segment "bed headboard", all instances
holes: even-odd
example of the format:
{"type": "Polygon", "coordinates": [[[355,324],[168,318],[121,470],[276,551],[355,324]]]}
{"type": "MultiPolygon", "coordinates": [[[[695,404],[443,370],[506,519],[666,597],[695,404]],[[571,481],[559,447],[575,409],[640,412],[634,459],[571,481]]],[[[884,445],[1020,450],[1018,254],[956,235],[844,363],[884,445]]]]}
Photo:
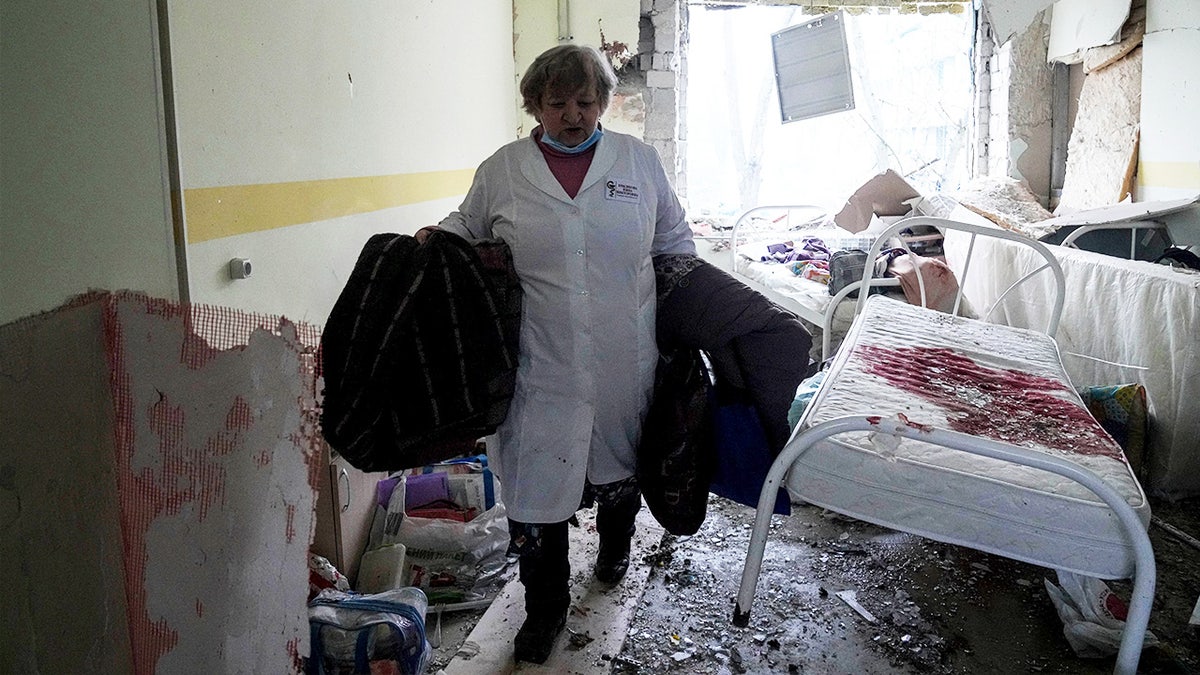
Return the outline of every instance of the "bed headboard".
{"type": "MultiPolygon", "coordinates": [[[[1004,290],[979,318],[985,320],[1011,291],[1044,272],[1052,275],[1054,286],[1053,308],[1044,332],[1053,338],[1057,332],[1065,295],[1065,277],[1057,259],[1047,246],[1033,239],[1002,229],[935,217],[915,216],[898,221],[880,233],[868,254],[868,260],[874,260],[884,248],[898,239],[910,255],[915,255],[898,236],[902,230],[916,226],[934,226],[944,233],[948,230],[957,230],[969,233],[969,243],[955,298],[953,313],[957,314],[961,305],[977,237],[989,237],[1008,240],[1030,247],[1045,263],[1020,277],[1004,290]]],[[[864,269],[863,284],[868,283],[872,276],[873,266],[869,265],[864,269]]],[[[856,314],[862,312],[868,294],[860,294],[856,314]]],[[[924,282],[918,269],[918,278],[923,299],[925,295],[924,282]]]]}
{"type": "Polygon", "coordinates": [[[728,236],[729,258],[730,269],[736,269],[736,259],[742,228],[759,219],[764,219],[779,224],[779,232],[816,228],[822,225],[834,226],[827,209],[819,206],[798,204],[796,205],[763,205],[752,208],[742,213],[735,222],[728,236]]]}

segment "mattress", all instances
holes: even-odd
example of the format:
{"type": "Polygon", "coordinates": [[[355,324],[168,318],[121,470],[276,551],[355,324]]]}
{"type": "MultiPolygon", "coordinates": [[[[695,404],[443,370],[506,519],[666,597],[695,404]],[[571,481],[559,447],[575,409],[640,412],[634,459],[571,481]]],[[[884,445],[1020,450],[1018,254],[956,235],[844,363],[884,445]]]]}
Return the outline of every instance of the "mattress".
{"type": "MultiPolygon", "coordinates": [[[[1146,388],[1152,421],[1142,474],[1145,488],[1152,494],[1175,500],[1200,495],[1200,339],[1200,274],[1140,261],[1124,260],[1092,252],[1051,246],[1066,276],[1066,295],[1057,339],[1067,371],[1076,387],[1139,383],[1146,388]]],[[[1040,263],[1026,248],[1014,242],[981,237],[975,242],[970,269],[963,279],[964,260],[971,242],[965,233],[950,231],[945,238],[946,259],[964,285],[964,291],[975,308],[982,312],[992,306],[1011,284],[1040,263]]],[[[1045,274],[1034,283],[1021,285],[1002,300],[988,320],[1028,328],[1044,327],[1052,311],[1045,274]]],[[[952,215],[967,222],[979,222],[961,209],[952,215]]]]}
{"type": "MultiPolygon", "coordinates": [[[[1042,333],[947,315],[874,295],[850,330],[797,430],[846,415],[879,415],[1007,442],[1070,461],[1094,473],[1119,492],[1147,526],[1150,516],[1148,503],[1120,448],[1088,413],[1066,375],[1053,340],[1042,333]]],[[[843,434],[819,441],[797,459],[788,474],[787,486],[793,497],[876,524],[1041,565],[1102,578],[1128,578],[1133,572],[1133,553],[1112,510],[1085,487],[1057,474],[906,438],[865,432],[843,434]]]]}
{"type": "MultiPolygon", "coordinates": [[[[828,285],[801,277],[792,272],[789,265],[773,262],[763,262],[752,260],[743,255],[737,255],[734,268],[737,274],[787,298],[791,302],[803,309],[792,308],[798,315],[820,327],[823,316],[832,299],[828,285]]],[[[835,328],[840,322],[844,331],[849,326],[854,314],[854,303],[848,302],[840,306],[835,314],[835,328]]]]}

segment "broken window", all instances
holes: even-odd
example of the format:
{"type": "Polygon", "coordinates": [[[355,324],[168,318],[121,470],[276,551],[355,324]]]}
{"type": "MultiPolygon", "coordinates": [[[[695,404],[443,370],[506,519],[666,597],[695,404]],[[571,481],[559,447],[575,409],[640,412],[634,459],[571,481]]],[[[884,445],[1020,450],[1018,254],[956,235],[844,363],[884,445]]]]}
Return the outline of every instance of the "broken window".
{"type": "Polygon", "coordinates": [[[935,14],[903,14],[887,8],[844,14],[855,108],[786,124],[781,120],[771,35],[814,19],[797,6],[741,6],[734,8],[693,4],[689,9],[688,79],[686,112],[687,146],[687,194],[691,213],[732,216],[756,205],[810,203],[836,210],[852,191],[873,175],[892,168],[923,193],[954,190],[969,177],[971,127],[974,92],[972,65],[974,13],[969,4],[945,5],[951,10],[935,14]]]}

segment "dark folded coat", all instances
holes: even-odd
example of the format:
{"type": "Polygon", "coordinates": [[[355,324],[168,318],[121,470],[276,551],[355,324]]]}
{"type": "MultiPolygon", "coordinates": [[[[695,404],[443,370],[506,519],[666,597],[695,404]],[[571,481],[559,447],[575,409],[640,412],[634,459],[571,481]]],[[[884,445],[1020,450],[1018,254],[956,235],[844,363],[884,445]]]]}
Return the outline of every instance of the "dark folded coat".
{"type": "MultiPolygon", "coordinates": [[[[718,383],[745,391],[758,412],[774,455],[780,451],[790,435],[787,414],[799,384],[812,370],[808,355],[813,339],[799,319],[728,273],[698,258],[691,271],[676,277],[668,289],[660,289],[657,324],[657,335],[660,349],[684,348],[701,350],[709,354],[718,383]]],[[[655,266],[660,266],[668,256],[658,256],[655,266]]]]}
{"type": "MultiPolygon", "coordinates": [[[[789,438],[787,414],[799,384],[810,372],[808,353],[813,339],[797,318],[722,270],[694,256],[666,255],[654,259],[658,286],[657,336],[660,352],[654,392],[638,452],[637,478],[652,514],[670,533],[687,536],[697,531],[705,518],[709,488],[743,503],[755,504],[767,468],[789,438]],[[721,406],[732,400],[746,400],[752,403],[748,421],[758,438],[729,441],[732,430],[718,428],[723,413],[745,410],[721,406]],[[702,351],[710,359],[715,376],[701,358],[702,351]],[[735,476],[713,476],[716,471],[737,472],[735,476]]],[[[787,513],[787,498],[783,495],[777,512],[787,513]]]]}
{"type": "Polygon", "coordinates": [[[369,238],[324,327],[321,344],[321,363],[324,382],[321,429],[330,446],[357,468],[366,471],[396,470],[418,466],[472,452],[477,439],[493,432],[506,416],[515,386],[522,293],[507,246],[498,241],[471,242],[448,232],[433,232],[421,245],[409,235],[379,234],[369,238]]]}

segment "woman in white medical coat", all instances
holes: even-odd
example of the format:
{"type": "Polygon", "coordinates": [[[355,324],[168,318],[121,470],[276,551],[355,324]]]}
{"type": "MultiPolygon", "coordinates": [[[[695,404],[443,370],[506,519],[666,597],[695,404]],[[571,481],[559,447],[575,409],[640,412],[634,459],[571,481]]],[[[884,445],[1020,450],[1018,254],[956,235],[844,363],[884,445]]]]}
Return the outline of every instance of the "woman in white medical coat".
{"type": "Polygon", "coordinates": [[[523,290],[520,355],[515,394],[507,418],[489,445],[489,458],[503,485],[503,499],[510,519],[511,551],[520,555],[520,578],[525,587],[527,618],[513,644],[516,660],[544,663],[563,627],[570,598],[566,523],[581,505],[596,502],[600,547],[594,574],[602,582],[615,583],[625,574],[640,496],[634,479],[635,453],[654,380],[657,352],[655,337],[655,278],[651,257],[661,253],[696,253],[689,226],[655,150],[634,137],[600,129],[598,122],[617,82],[608,61],[593,48],[562,44],[537,57],[520,82],[525,109],[540,122],[529,137],[507,144],[480,165],[465,201],[438,226],[469,239],[499,238],[509,245],[523,290]]]}

